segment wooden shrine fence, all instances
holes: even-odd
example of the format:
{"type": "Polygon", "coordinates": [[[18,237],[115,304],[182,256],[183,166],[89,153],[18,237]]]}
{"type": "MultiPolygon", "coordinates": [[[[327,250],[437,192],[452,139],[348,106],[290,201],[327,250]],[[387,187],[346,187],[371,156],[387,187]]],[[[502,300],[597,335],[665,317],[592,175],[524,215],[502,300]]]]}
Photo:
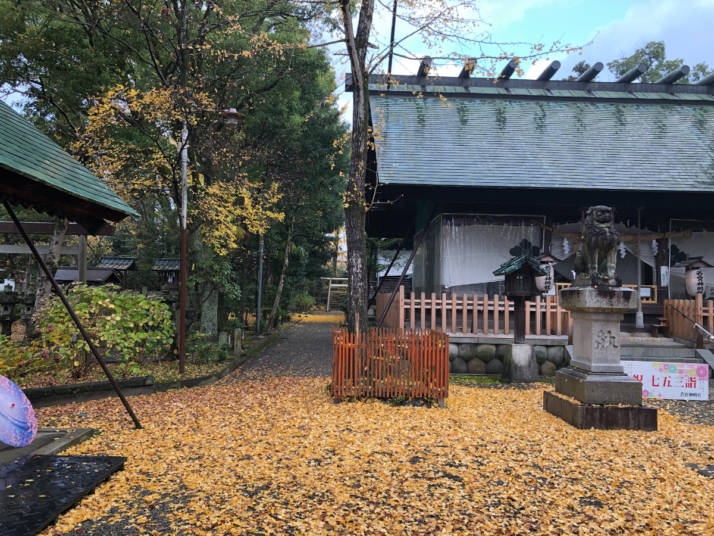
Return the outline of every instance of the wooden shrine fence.
{"type": "Polygon", "coordinates": [[[682,339],[697,342],[703,333],[693,326],[694,321],[711,333],[714,333],[714,302],[710,300],[703,301],[702,295],[697,295],[695,299],[686,299],[664,300],[664,316],[668,330],[668,335],[682,339]]]}
{"type": "Polygon", "coordinates": [[[334,398],[357,397],[365,396],[383,398],[403,397],[408,398],[434,398],[441,403],[448,395],[449,353],[449,337],[444,333],[433,331],[422,331],[378,329],[356,334],[340,327],[333,330],[333,351],[331,392],[334,398]]]}
{"type": "MultiPolygon", "coordinates": [[[[423,292],[417,294],[413,292],[406,296],[402,286],[385,320],[385,326],[400,329],[429,329],[454,334],[491,335],[510,335],[512,329],[510,325],[513,308],[513,302],[504,297],[473,294],[456,294],[449,296],[445,293],[438,295],[434,293],[427,295],[423,292]]],[[[556,296],[537,296],[535,300],[526,302],[527,310],[526,335],[569,335],[572,325],[570,312],[560,307],[556,296]]],[[[377,295],[377,309],[379,313],[386,306],[387,295],[377,295]]]]}

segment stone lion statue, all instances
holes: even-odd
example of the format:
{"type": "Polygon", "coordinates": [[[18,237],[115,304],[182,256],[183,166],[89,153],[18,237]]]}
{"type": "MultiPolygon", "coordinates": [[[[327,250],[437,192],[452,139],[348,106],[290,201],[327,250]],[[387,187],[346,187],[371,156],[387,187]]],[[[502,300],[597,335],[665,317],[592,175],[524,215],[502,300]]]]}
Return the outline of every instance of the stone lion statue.
{"type": "Polygon", "coordinates": [[[588,208],[582,226],[580,246],[576,254],[574,269],[577,275],[576,282],[579,286],[598,285],[618,286],[616,274],[617,246],[620,240],[614,224],[614,209],[607,206],[599,205],[588,208]]]}

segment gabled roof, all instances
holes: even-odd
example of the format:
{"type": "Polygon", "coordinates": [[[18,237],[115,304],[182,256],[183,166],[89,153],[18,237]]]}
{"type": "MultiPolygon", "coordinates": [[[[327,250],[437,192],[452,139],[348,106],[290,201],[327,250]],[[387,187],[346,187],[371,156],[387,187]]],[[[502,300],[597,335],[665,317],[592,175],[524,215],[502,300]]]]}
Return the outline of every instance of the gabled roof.
{"type": "Polygon", "coordinates": [[[376,156],[379,181],[383,184],[499,188],[714,192],[714,100],[711,87],[680,84],[630,84],[626,83],[511,80],[496,83],[485,79],[427,78],[416,84],[415,77],[395,77],[400,80],[389,89],[377,79],[371,86],[371,110],[376,139],[376,156]]]}
{"type": "Polygon", "coordinates": [[[547,272],[542,269],[538,260],[533,257],[525,255],[514,257],[504,263],[492,273],[497,276],[504,276],[519,270],[524,267],[530,268],[539,276],[547,275],[547,272]]]}
{"type": "Polygon", "coordinates": [[[176,258],[158,258],[155,262],[151,270],[160,271],[180,271],[180,259],[176,258]]]}
{"type": "Polygon", "coordinates": [[[103,256],[100,261],[96,266],[96,268],[105,269],[122,270],[131,270],[136,269],[135,258],[112,256],[103,256]]]}
{"type": "Polygon", "coordinates": [[[96,228],[104,219],[118,221],[129,215],[136,215],[135,211],[106,186],[102,181],[29,122],[5,104],[0,101],[0,198],[15,202],[54,214],[60,214],[79,222],[91,222],[91,227],[96,228]]]}
{"type": "MultiPolygon", "coordinates": [[[[114,270],[109,269],[87,268],[87,283],[105,283],[109,281],[114,282],[119,282],[119,280],[114,271],[114,270]]],[[[79,281],[79,270],[75,268],[59,268],[54,275],[55,281],[63,283],[77,281],[79,281]]]]}

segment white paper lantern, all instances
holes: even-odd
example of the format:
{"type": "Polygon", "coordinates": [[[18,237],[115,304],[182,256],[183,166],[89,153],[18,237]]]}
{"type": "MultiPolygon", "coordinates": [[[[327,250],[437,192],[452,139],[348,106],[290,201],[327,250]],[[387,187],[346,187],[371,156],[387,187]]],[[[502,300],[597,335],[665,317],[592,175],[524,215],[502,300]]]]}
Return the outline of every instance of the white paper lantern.
{"type": "Polygon", "coordinates": [[[703,294],[705,289],[705,280],[703,267],[698,267],[686,269],[685,276],[687,294],[693,297],[699,294],[703,294]]]}
{"type": "Polygon", "coordinates": [[[546,293],[550,290],[553,285],[554,279],[554,272],[553,265],[547,264],[540,267],[545,271],[547,275],[535,277],[535,281],[537,289],[541,292],[546,293]]]}

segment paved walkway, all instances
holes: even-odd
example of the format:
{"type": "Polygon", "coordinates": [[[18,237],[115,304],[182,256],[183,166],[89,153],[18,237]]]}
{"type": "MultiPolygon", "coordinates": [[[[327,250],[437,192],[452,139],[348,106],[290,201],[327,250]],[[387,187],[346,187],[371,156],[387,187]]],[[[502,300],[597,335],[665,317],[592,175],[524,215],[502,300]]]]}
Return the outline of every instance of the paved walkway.
{"type": "Polygon", "coordinates": [[[246,364],[231,375],[234,379],[247,377],[254,378],[282,376],[318,377],[331,375],[332,332],[334,324],[321,323],[297,323],[289,326],[281,332],[279,342],[271,346],[249,360],[246,364]]]}

